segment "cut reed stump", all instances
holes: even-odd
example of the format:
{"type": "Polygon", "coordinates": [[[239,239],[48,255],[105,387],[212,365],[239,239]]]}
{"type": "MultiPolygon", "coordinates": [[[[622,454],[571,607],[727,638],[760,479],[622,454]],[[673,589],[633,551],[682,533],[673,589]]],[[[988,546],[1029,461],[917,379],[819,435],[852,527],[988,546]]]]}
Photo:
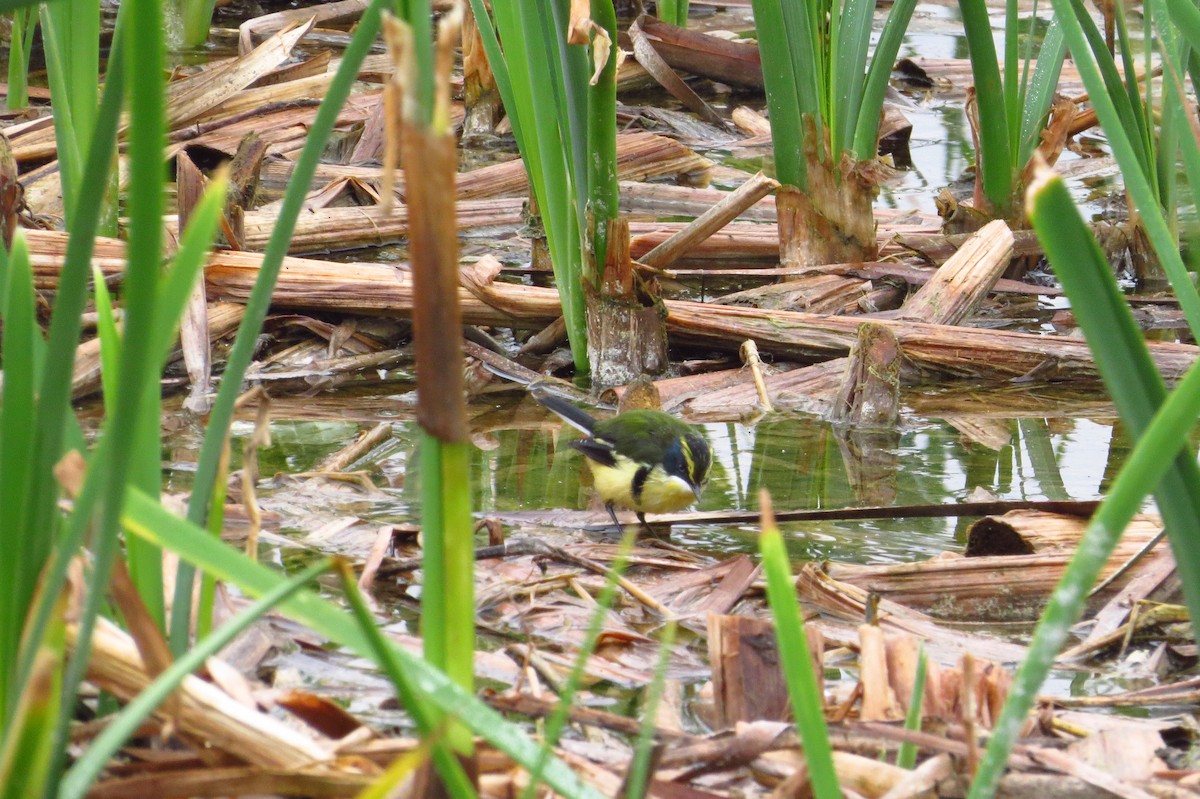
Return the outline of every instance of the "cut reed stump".
{"type": "Polygon", "coordinates": [[[828,156],[823,156],[818,143],[824,139],[823,132],[810,116],[802,119],[805,130],[803,138],[803,156],[806,162],[807,184],[803,188],[786,184],[776,193],[781,264],[786,267],[815,266],[826,264],[873,260],[878,252],[872,203],[878,191],[878,178],[873,161],[854,161],[848,158],[839,159],[836,163],[828,156]]]}
{"type": "Polygon", "coordinates": [[[899,418],[900,371],[902,355],[896,336],[889,328],[868,321],[859,326],[858,339],[848,359],[845,379],[834,403],[832,415],[834,420],[847,423],[857,427],[891,427],[899,418]]]}
{"type": "Polygon", "coordinates": [[[629,234],[628,221],[622,217],[608,222],[608,252],[598,291],[588,281],[584,281],[588,335],[587,347],[593,383],[600,387],[626,384],[643,374],[658,374],[665,370],[668,363],[666,327],[664,322],[666,314],[661,302],[635,274],[629,254],[629,234]]]}
{"type": "Polygon", "coordinates": [[[463,67],[463,93],[465,112],[463,131],[465,136],[494,134],[496,124],[499,118],[501,104],[495,77],[487,60],[481,35],[471,7],[467,4],[464,15],[461,34],[463,67]]]}

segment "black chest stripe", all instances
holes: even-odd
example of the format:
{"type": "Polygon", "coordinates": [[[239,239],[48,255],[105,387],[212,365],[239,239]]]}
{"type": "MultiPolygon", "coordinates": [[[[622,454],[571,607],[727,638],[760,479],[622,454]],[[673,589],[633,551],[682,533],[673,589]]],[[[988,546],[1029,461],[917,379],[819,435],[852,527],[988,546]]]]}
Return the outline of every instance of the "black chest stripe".
{"type": "Polygon", "coordinates": [[[632,496],[635,502],[640,502],[643,489],[647,479],[653,467],[647,465],[643,465],[638,468],[632,480],[632,496]]]}

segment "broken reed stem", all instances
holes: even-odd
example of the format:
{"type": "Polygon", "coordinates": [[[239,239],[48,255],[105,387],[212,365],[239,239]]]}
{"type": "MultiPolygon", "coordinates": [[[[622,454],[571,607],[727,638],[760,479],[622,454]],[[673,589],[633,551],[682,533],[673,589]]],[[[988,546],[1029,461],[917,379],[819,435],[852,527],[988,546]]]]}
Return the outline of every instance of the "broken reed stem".
{"type": "Polygon", "coordinates": [[[661,269],[683,256],[696,245],[708,238],[768,194],[778,189],[781,184],[759,172],[747,180],[736,190],[640,258],[639,262],[649,267],[661,269]]]}
{"type": "Polygon", "coordinates": [[[411,215],[409,236],[414,290],[413,323],[417,378],[420,386],[417,408],[417,419],[427,432],[444,442],[468,442],[467,416],[463,399],[465,389],[461,340],[462,318],[459,301],[458,244],[455,220],[455,194],[445,188],[452,185],[458,162],[454,137],[413,124],[406,119],[401,125],[401,148],[406,174],[408,208],[422,212],[411,215]]]}
{"type": "Polygon", "coordinates": [[[740,352],[743,362],[750,370],[754,380],[763,412],[768,413],[774,412],[774,408],[769,395],[762,371],[762,364],[756,344],[752,339],[748,339],[741,345],[740,352]]]}

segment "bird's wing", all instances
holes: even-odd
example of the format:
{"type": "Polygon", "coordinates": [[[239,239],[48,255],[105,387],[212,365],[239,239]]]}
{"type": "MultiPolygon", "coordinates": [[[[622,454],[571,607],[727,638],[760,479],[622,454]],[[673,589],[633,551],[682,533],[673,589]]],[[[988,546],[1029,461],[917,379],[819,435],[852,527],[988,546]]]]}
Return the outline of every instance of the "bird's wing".
{"type": "Polygon", "coordinates": [[[603,466],[616,467],[616,456],[612,443],[602,439],[587,438],[573,441],[569,444],[582,453],[589,459],[603,466]]]}

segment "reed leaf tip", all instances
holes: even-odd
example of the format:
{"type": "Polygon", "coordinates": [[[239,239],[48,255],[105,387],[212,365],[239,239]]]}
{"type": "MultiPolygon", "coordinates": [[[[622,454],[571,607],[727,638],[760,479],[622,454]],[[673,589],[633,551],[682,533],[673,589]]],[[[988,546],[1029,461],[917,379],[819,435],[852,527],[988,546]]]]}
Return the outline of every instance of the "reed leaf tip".
{"type": "Polygon", "coordinates": [[[1039,197],[1053,182],[1061,183],[1061,177],[1048,163],[1040,151],[1035,150],[1031,158],[1030,179],[1025,193],[1026,213],[1031,215],[1039,197]]]}

